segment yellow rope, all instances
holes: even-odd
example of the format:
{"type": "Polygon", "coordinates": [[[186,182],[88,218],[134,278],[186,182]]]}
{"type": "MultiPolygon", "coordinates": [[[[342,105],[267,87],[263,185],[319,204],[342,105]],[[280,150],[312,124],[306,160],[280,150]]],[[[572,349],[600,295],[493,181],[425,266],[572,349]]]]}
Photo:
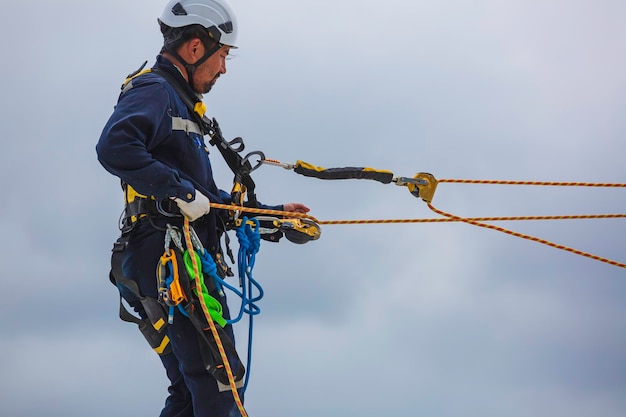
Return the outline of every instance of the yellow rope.
{"type": "MultiPolygon", "coordinates": [[[[203,296],[198,297],[203,311],[219,350],[228,378],[233,397],[242,417],[248,417],[247,413],[239,396],[237,389],[235,380],[227,356],[217,329],[208,309],[203,296]]],[[[184,221],[184,234],[186,245],[191,256],[192,263],[195,277],[199,277],[199,269],[193,247],[193,244],[191,238],[189,220],[185,216],[184,221]]]]}

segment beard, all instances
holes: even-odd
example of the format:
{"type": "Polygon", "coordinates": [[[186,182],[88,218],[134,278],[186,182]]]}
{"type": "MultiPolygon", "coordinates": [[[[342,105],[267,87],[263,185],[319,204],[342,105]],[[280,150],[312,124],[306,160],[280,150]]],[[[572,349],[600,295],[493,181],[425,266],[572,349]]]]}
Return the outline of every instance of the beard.
{"type": "Polygon", "coordinates": [[[218,74],[210,81],[203,84],[201,89],[202,91],[201,95],[202,94],[205,94],[211,91],[211,90],[217,81],[218,77],[219,79],[219,74],[218,74]]]}

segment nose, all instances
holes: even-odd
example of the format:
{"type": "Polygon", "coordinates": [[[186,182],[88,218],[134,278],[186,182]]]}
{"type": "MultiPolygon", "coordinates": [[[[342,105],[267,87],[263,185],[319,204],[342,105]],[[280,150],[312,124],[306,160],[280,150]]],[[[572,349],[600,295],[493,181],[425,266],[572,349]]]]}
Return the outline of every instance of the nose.
{"type": "Polygon", "coordinates": [[[220,71],[221,74],[225,74],[227,72],[226,65],[226,58],[223,58],[221,62],[220,71]]]}

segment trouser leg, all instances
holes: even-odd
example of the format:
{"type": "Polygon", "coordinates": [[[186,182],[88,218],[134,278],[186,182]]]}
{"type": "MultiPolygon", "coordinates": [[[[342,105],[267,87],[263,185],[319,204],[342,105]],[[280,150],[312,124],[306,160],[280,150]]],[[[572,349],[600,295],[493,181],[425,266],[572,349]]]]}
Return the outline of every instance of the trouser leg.
{"type": "MultiPolygon", "coordinates": [[[[161,359],[170,382],[169,394],[160,417],[238,417],[240,414],[230,390],[219,392],[217,381],[206,370],[197,331],[189,319],[176,309],[173,324],[168,325],[167,331],[172,349],[172,353],[163,355],[161,359]]],[[[151,229],[142,229],[129,244],[123,264],[123,269],[126,276],[138,283],[141,293],[146,296],[156,298],[158,292],[155,273],[155,269],[163,250],[164,233],[151,229]]],[[[234,340],[232,326],[227,325],[225,331],[234,340]]],[[[146,313],[141,311],[141,305],[131,304],[141,315],[146,313]]],[[[223,298],[224,315],[228,318],[228,308],[223,298]]]]}
{"type": "Polygon", "coordinates": [[[206,370],[202,357],[201,349],[203,345],[199,342],[197,330],[189,320],[177,311],[174,318],[174,323],[168,326],[168,332],[172,346],[173,353],[179,360],[181,372],[184,378],[185,383],[190,393],[195,417],[233,417],[240,415],[232,393],[230,390],[219,392],[217,381],[206,370]]]}
{"type": "Polygon", "coordinates": [[[194,417],[193,408],[191,398],[191,394],[185,383],[184,378],[180,370],[180,366],[177,357],[172,353],[159,356],[166,370],[167,375],[170,381],[170,386],[168,389],[169,394],[165,405],[159,417],[194,417]]]}

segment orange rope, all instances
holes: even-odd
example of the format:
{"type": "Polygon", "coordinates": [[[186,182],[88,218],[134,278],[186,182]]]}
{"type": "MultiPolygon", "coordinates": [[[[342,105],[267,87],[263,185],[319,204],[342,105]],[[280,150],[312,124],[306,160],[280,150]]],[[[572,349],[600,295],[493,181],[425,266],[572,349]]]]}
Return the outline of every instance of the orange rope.
{"type": "Polygon", "coordinates": [[[612,188],[626,187],[626,183],[599,183],[577,182],[556,182],[534,181],[521,181],[499,180],[476,180],[454,179],[439,179],[437,183],[455,183],[468,184],[515,185],[551,186],[583,187],[614,187],[612,188]]]}
{"type": "Polygon", "coordinates": [[[210,206],[213,208],[238,211],[250,213],[263,214],[270,216],[285,216],[288,218],[305,218],[310,219],[318,223],[320,222],[314,217],[310,215],[296,212],[285,211],[264,209],[245,207],[235,205],[231,205],[216,203],[210,203],[210,206]]]}
{"type": "MultiPolygon", "coordinates": [[[[450,222],[461,222],[461,219],[447,218],[428,218],[406,219],[382,219],[360,220],[329,220],[321,221],[310,215],[296,212],[283,211],[253,208],[242,208],[241,206],[216,203],[209,203],[212,208],[231,210],[240,210],[251,213],[262,214],[270,216],[284,216],[288,218],[304,218],[312,220],[321,225],[337,225],[360,224],[385,224],[408,223],[427,223],[450,222]]],[[[468,220],[479,221],[516,221],[539,220],[562,220],[585,219],[597,219],[626,218],[626,214],[595,214],[591,215],[564,215],[542,216],[520,216],[498,217],[482,217],[468,218],[468,220]]]]}
{"type": "Polygon", "coordinates": [[[477,226],[498,231],[517,237],[540,243],[559,249],[571,252],[572,253],[599,261],[604,262],[617,267],[626,268],[626,264],[618,262],[605,258],[578,250],[561,245],[553,243],[549,241],[535,237],[523,234],[499,227],[479,222],[474,220],[453,215],[436,209],[431,203],[427,203],[428,206],[432,211],[445,217],[477,226]]]}
{"type": "MultiPolygon", "coordinates": [[[[556,244],[542,239],[519,233],[507,229],[479,222],[484,221],[490,221],[494,219],[464,218],[457,216],[438,210],[429,201],[427,204],[431,210],[453,221],[462,221],[474,225],[502,232],[514,236],[544,244],[549,246],[616,266],[626,268],[626,264],[604,258],[561,245],[556,244]]],[[[626,183],[601,183],[579,182],[557,182],[535,181],[486,180],[445,179],[444,179],[439,179],[438,183],[484,184],[494,185],[521,185],[544,186],[585,187],[599,187],[622,188],[626,187],[626,183]]],[[[598,217],[584,216],[573,216],[570,218],[621,218],[625,215],[615,214],[613,215],[598,215],[598,217]]],[[[558,216],[555,218],[547,218],[551,220],[566,218],[565,216],[558,216]]],[[[531,219],[543,219],[539,217],[531,219]]],[[[526,218],[520,218],[526,220],[526,218]]]]}
{"type": "MultiPolygon", "coordinates": [[[[218,332],[214,322],[210,314],[203,297],[199,296],[198,298],[202,307],[203,312],[209,324],[212,333],[215,340],[227,373],[231,390],[236,404],[242,417],[248,417],[247,413],[239,396],[237,389],[235,380],[225,350],[223,346],[218,332]]],[[[192,263],[195,276],[199,278],[199,269],[193,247],[193,244],[191,238],[189,221],[186,216],[184,219],[184,233],[186,245],[188,249],[192,263]]]]}
{"type": "MultiPolygon", "coordinates": [[[[531,216],[488,217],[482,217],[466,218],[466,220],[477,221],[519,221],[542,220],[562,220],[585,219],[599,219],[626,218],[626,214],[597,214],[595,215],[577,215],[531,216]]],[[[318,224],[323,225],[376,224],[420,223],[431,223],[458,222],[465,221],[459,218],[419,218],[417,219],[386,219],[364,220],[339,220],[319,221],[318,224]]]]}
{"type": "MultiPolygon", "coordinates": [[[[243,211],[260,214],[302,218],[307,218],[321,225],[376,224],[421,223],[462,222],[498,231],[517,237],[533,241],[622,268],[626,268],[626,264],[557,244],[535,237],[523,234],[499,227],[482,223],[489,221],[513,221],[546,220],[598,219],[626,218],[626,214],[567,215],[553,216],[521,216],[499,217],[485,217],[465,218],[440,211],[427,202],[430,209],[445,218],[403,219],[356,220],[341,220],[319,221],[314,217],[306,214],[282,211],[251,208],[244,208],[243,211]]],[[[442,179],[439,183],[491,184],[514,185],[570,186],[601,187],[626,187],[626,184],[612,183],[555,182],[515,181],[485,180],[442,179]]],[[[240,206],[227,205],[215,203],[211,203],[211,207],[230,210],[243,210],[240,206]]]]}

